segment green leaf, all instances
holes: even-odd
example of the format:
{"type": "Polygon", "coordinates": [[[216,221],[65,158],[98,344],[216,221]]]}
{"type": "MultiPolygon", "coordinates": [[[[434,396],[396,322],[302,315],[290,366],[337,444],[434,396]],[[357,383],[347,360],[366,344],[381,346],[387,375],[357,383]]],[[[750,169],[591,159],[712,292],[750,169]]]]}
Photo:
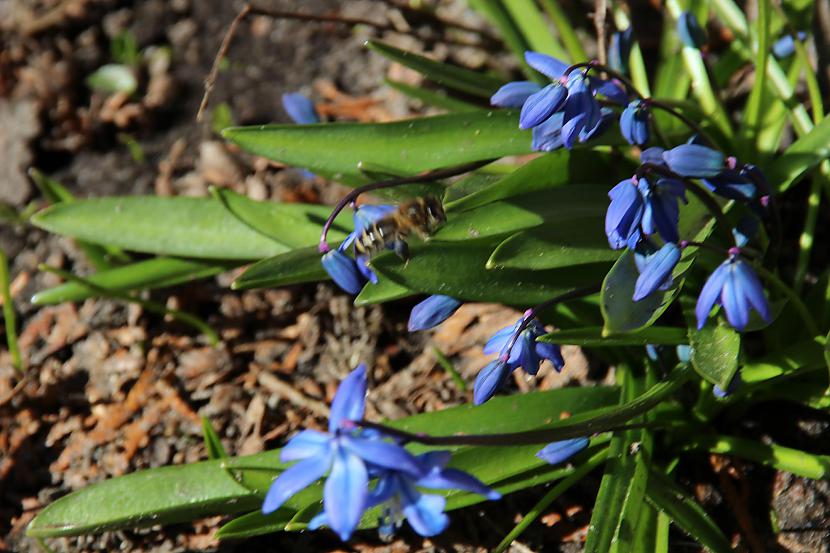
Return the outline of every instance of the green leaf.
{"type": "Polygon", "coordinates": [[[518,129],[518,112],[506,110],[483,111],[426,117],[387,123],[347,123],[304,125],[264,125],[249,127],[235,127],[223,130],[223,136],[251,153],[294,166],[306,168],[320,174],[351,184],[368,182],[359,169],[357,163],[362,162],[389,167],[402,174],[416,174],[424,171],[506,156],[531,153],[531,133],[518,129]]]}
{"type": "Polygon", "coordinates": [[[543,77],[529,66],[524,59],[524,52],[532,49],[524,36],[503,5],[499,0],[469,0],[469,6],[478,11],[498,29],[504,41],[519,62],[524,72],[529,78],[541,83],[547,82],[547,78],[543,77]]]}
{"type": "Polygon", "coordinates": [[[593,279],[599,279],[610,265],[603,263],[543,271],[492,269],[486,269],[485,265],[496,243],[491,239],[482,239],[440,243],[433,241],[427,244],[416,244],[411,247],[411,259],[405,264],[392,254],[385,253],[372,260],[372,266],[382,278],[387,278],[409,289],[424,293],[449,295],[463,300],[496,302],[514,305],[532,305],[573,289],[581,287],[593,279]]]}
{"type": "MultiPolygon", "coordinates": [[[[450,212],[447,216],[447,223],[433,235],[435,241],[463,241],[491,236],[504,235],[548,223],[557,227],[567,226],[574,220],[595,217],[604,210],[607,204],[607,190],[604,186],[590,185],[575,185],[536,191],[499,201],[494,201],[460,213],[450,212]]],[[[597,218],[597,225],[601,233],[602,223],[597,218]]]]}
{"type": "Polygon", "coordinates": [[[354,304],[360,306],[383,303],[415,295],[415,292],[407,288],[388,279],[379,279],[378,283],[367,283],[363,288],[355,299],[354,304]]]}
{"type": "Polygon", "coordinates": [[[659,471],[652,469],[649,474],[646,491],[648,500],[657,508],[666,513],[679,528],[714,553],[724,553],[732,551],[731,545],[722,532],[701,507],[688,493],[659,471]]]}
{"type": "Polygon", "coordinates": [[[224,459],[229,457],[218,435],[207,417],[203,416],[201,418],[204,442],[207,453],[209,459],[224,459]]]}
{"type": "MultiPolygon", "coordinates": [[[[211,192],[228,211],[253,230],[291,248],[298,248],[318,243],[323,225],[333,209],[327,206],[256,201],[226,188],[212,188],[211,192]]],[[[345,209],[338,216],[329,234],[329,239],[333,242],[341,240],[349,233],[352,226],[351,218],[345,209]]]]}
{"type": "Polygon", "coordinates": [[[567,53],[555,38],[548,27],[544,18],[533,0],[510,0],[503,3],[507,10],[532,50],[546,54],[567,62],[569,58],[567,53]]]}
{"type": "Polygon", "coordinates": [[[539,337],[537,341],[552,343],[577,345],[587,347],[636,346],[644,346],[649,344],[658,345],[676,345],[689,343],[686,328],[652,326],[632,333],[603,335],[601,327],[590,327],[560,330],[539,337]]]}
{"type": "Polygon", "coordinates": [[[727,389],[738,369],[741,340],[741,335],[718,318],[717,324],[709,324],[699,331],[693,325],[689,329],[689,343],[691,347],[691,363],[698,374],[706,380],[724,390],[727,389]]]}
{"type": "MultiPolygon", "coordinates": [[[[141,261],[112,269],[100,271],[85,278],[90,282],[102,288],[120,291],[161,288],[215,275],[238,266],[239,262],[207,261],[193,260],[178,258],[160,257],[141,261]]],[[[98,295],[96,291],[76,282],[69,282],[37,293],[30,300],[35,305],[46,305],[72,301],[78,301],[98,295]]]]}
{"type": "Polygon", "coordinates": [[[808,133],[797,140],[772,164],[768,172],[768,180],[779,193],[783,193],[799,180],[804,174],[824,160],[830,158],[830,114],[808,133]]]}
{"type": "Polygon", "coordinates": [[[601,262],[614,262],[620,254],[616,251],[610,250],[604,233],[602,219],[595,217],[570,220],[566,224],[544,226],[515,234],[503,241],[493,252],[487,263],[488,269],[497,267],[542,270],[601,262]]]}
{"type": "Polygon", "coordinates": [[[445,109],[451,112],[464,112],[475,111],[486,109],[486,107],[469,103],[465,101],[454,98],[441,91],[430,90],[423,87],[412,86],[405,83],[387,78],[383,80],[388,86],[412,98],[420,101],[426,104],[445,109]]]}
{"type": "MultiPolygon", "coordinates": [[[[51,206],[33,216],[31,221],[42,229],[96,243],[106,240],[110,244],[127,250],[185,257],[248,260],[272,256],[287,251],[289,246],[261,234],[240,221],[217,201],[210,198],[135,196],[98,198],[51,206]]],[[[320,226],[320,218],[328,215],[329,209],[325,207],[297,204],[262,204],[258,207],[281,222],[273,223],[283,229],[285,241],[298,242],[292,236],[308,237],[309,245],[315,243],[320,226]]]]}
{"type": "Polygon", "coordinates": [[[286,285],[325,280],[329,277],[321,264],[321,255],[316,246],[303,247],[275,256],[267,258],[252,265],[241,275],[235,279],[231,285],[231,289],[238,290],[257,288],[288,286],[286,285]]]}
{"type": "Polygon", "coordinates": [[[97,91],[108,93],[124,92],[131,95],[137,88],[137,81],[132,69],[124,65],[118,64],[107,64],[100,67],[86,78],[86,84],[91,88],[97,91]]]}
{"type": "Polygon", "coordinates": [[[393,61],[417,71],[436,83],[463,92],[488,99],[505,82],[499,79],[455,65],[439,62],[411,52],[405,51],[380,41],[374,40],[368,40],[365,45],[371,50],[376,52],[393,61]]]}

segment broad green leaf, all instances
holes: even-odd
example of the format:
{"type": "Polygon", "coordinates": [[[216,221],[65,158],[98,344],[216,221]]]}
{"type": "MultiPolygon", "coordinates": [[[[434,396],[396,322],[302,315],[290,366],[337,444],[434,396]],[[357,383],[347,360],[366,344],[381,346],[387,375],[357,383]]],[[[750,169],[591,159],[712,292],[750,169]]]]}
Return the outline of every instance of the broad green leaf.
{"type": "Polygon", "coordinates": [[[328,276],[321,263],[321,255],[316,246],[309,246],[304,248],[300,248],[262,260],[252,265],[241,275],[235,279],[231,285],[231,289],[240,290],[255,288],[276,287],[315,281],[326,280],[328,276]]]}
{"type": "MultiPolygon", "coordinates": [[[[281,243],[292,248],[297,248],[318,243],[323,225],[333,209],[327,206],[256,201],[226,188],[214,188],[210,191],[230,213],[252,229],[281,243]]],[[[352,227],[352,221],[346,209],[338,215],[329,233],[329,239],[333,242],[342,240],[352,227]]]]}
{"type": "Polygon", "coordinates": [[[496,78],[458,66],[432,60],[421,55],[403,50],[377,40],[369,40],[365,43],[369,49],[379,53],[385,57],[417,71],[436,83],[463,92],[488,99],[505,82],[496,78]]]}
{"type": "Polygon", "coordinates": [[[457,180],[447,187],[443,198],[443,202],[446,211],[447,206],[464,197],[475,193],[483,189],[504,178],[503,174],[494,174],[477,171],[457,180]]]}
{"type": "MultiPolygon", "coordinates": [[[[272,256],[287,251],[289,246],[261,234],[240,221],[217,201],[211,198],[134,196],[98,198],[51,206],[33,216],[32,222],[43,229],[96,243],[104,242],[127,250],[195,258],[251,260],[272,256]]],[[[284,230],[286,240],[293,241],[291,234],[309,237],[309,245],[317,242],[312,229],[320,229],[319,218],[328,216],[329,209],[325,207],[297,204],[263,204],[262,209],[270,211],[284,230]]]]}
{"type": "Polygon", "coordinates": [[[732,551],[731,545],[722,532],[701,507],[689,494],[669,478],[658,470],[652,469],[649,473],[646,492],[648,501],[652,503],[655,507],[666,513],[679,528],[714,553],[724,553],[732,551]]]}
{"type": "Polygon", "coordinates": [[[440,168],[457,166],[472,162],[532,152],[530,132],[518,129],[518,112],[506,110],[488,110],[484,111],[425,117],[387,123],[347,123],[304,125],[264,125],[248,127],[232,127],[223,131],[223,136],[251,153],[294,166],[306,168],[320,174],[351,184],[364,183],[368,180],[359,170],[358,163],[363,162],[389,167],[402,174],[414,174],[440,168]]]}
{"type": "Polygon", "coordinates": [[[389,279],[379,279],[378,283],[367,283],[355,299],[354,304],[358,306],[377,304],[395,300],[414,295],[415,292],[389,279]]]}
{"type": "Polygon", "coordinates": [[[582,287],[594,280],[599,280],[610,265],[606,263],[542,271],[496,269],[488,270],[485,265],[496,243],[492,240],[482,239],[440,243],[433,241],[427,244],[416,244],[411,247],[411,258],[406,264],[392,254],[381,254],[370,263],[382,278],[387,278],[409,289],[428,294],[443,294],[470,301],[489,301],[515,305],[532,305],[573,289],[582,287]]]}
{"type": "MultiPolygon", "coordinates": [[[[279,449],[249,456],[150,469],[96,483],[57,500],[41,511],[29,525],[28,536],[51,537],[99,533],[106,530],[164,524],[191,520],[212,514],[242,513],[258,509],[271,480],[287,466],[279,462],[279,449]],[[255,490],[238,483],[230,474],[243,475],[245,482],[255,490]]],[[[427,432],[445,435],[474,431],[503,432],[533,429],[557,420],[562,412],[581,413],[617,403],[619,394],[617,387],[597,387],[593,388],[570,388],[495,398],[482,407],[466,405],[394,421],[390,425],[412,432],[427,432]],[[523,413],[521,417],[504,417],[505,412],[523,413]]],[[[293,512],[301,508],[320,494],[318,485],[291,499],[287,505],[293,512]]],[[[500,480],[523,469],[517,465],[508,463],[506,472],[491,474],[491,478],[500,480]]],[[[538,460],[530,454],[514,461],[539,466],[538,460]]],[[[477,448],[490,450],[490,455],[502,452],[501,448],[477,448]]]]}
{"type": "Polygon", "coordinates": [[[689,343],[691,347],[691,362],[696,372],[706,380],[724,390],[727,389],[738,369],[741,340],[741,335],[720,319],[715,324],[711,322],[698,331],[694,326],[689,328],[689,343]]]}
{"type": "Polygon", "coordinates": [[[131,68],[120,64],[107,64],[100,67],[86,78],[86,84],[91,88],[97,91],[108,93],[124,92],[131,95],[137,88],[137,80],[133,71],[131,68]]]}
{"type": "Polygon", "coordinates": [[[603,335],[601,327],[591,327],[560,330],[541,336],[537,340],[543,342],[577,345],[587,347],[636,346],[644,346],[649,344],[658,345],[675,345],[688,343],[687,329],[678,327],[668,327],[652,326],[632,333],[603,335]]]}
{"type": "Polygon", "coordinates": [[[496,247],[487,263],[488,269],[497,267],[542,270],[601,262],[614,262],[620,254],[616,251],[610,249],[603,230],[603,219],[594,216],[588,218],[576,219],[560,224],[553,224],[514,234],[496,247]]]}
{"type": "Polygon", "coordinates": [[[488,108],[483,106],[472,104],[465,101],[454,98],[441,91],[430,90],[423,87],[412,86],[403,82],[386,78],[384,81],[388,86],[410,97],[420,101],[426,104],[445,109],[451,112],[462,112],[475,111],[488,108]]]}
{"type": "MultiPolygon", "coordinates": [[[[238,266],[240,262],[212,261],[205,261],[166,257],[158,257],[99,272],[85,278],[98,287],[120,291],[161,288],[215,275],[238,266]]],[[[96,291],[76,282],[69,282],[37,293],[32,297],[31,302],[36,305],[44,305],[60,303],[67,301],[78,301],[98,295],[96,291]]]]}
{"type": "MultiPolygon", "coordinates": [[[[485,204],[463,212],[452,212],[447,214],[447,223],[432,236],[437,241],[463,241],[491,236],[504,235],[545,224],[558,227],[567,226],[576,219],[585,219],[603,212],[607,204],[606,187],[594,185],[573,185],[537,191],[485,204]]],[[[597,218],[597,224],[601,233],[602,223],[597,218]]]]}
{"type": "Polygon", "coordinates": [[[821,161],[830,158],[830,114],[808,133],[797,140],[770,166],[768,173],[768,180],[773,188],[779,193],[783,193],[799,180],[806,172],[818,165],[821,161]]]}

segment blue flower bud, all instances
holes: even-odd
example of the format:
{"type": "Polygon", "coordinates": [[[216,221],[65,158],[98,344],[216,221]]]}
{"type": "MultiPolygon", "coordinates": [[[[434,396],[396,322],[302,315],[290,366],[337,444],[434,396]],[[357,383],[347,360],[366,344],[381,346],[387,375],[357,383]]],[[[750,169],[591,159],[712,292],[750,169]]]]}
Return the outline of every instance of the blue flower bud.
{"type": "Polygon", "coordinates": [[[663,152],[663,159],[672,171],[683,177],[701,178],[714,177],[725,169],[725,158],[724,154],[716,150],[697,144],[684,144],[663,152]]]}
{"type": "Polygon", "coordinates": [[[483,368],[479,373],[474,384],[474,404],[478,405],[482,404],[492,398],[504,382],[512,370],[504,360],[496,359],[483,368]]]}
{"type": "Polygon", "coordinates": [[[352,294],[358,294],[366,282],[362,276],[355,261],[345,254],[338,250],[331,250],[322,256],[322,264],[324,269],[339,287],[345,291],[352,294]]]}
{"type": "Polygon", "coordinates": [[[657,290],[666,290],[673,284],[672,273],[681,256],[680,248],[676,244],[668,242],[659,249],[649,254],[635,253],[635,262],[640,273],[637,279],[633,296],[633,301],[639,301],[645,298],[657,290]]]}
{"type": "Polygon", "coordinates": [[[642,164],[651,164],[665,166],[665,163],[662,156],[665,151],[662,147],[651,147],[644,150],[640,153],[640,160],[642,164]]]}
{"type": "Polygon", "coordinates": [[[288,115],[295,123],[302,124],[314,124],[320,122],[320,118],[312,101],[301,93],[287,93],[282,96],[283,106],[288,115]]]}
{"type": "Polygon", "coordinates": [[[676,354],[679,362],[684,364],[688,364],[691,360],[691,346],[687,344],[681,344],[676,346],[676,354]]]}
{"type": "Polygon", "coordinates": [[[443,322],[448,318],[461,306],[462,302],[454,298],[443,295],[432,295],[418,304],[412,309],[408,323],[408,330],[411,332],[433,328],[443,322]]]}
{"type": "Polygon", "coordinates": [[[495,106],[509,108],[520,108],[530,96],[541,90],[541,86],[535,82],[527,81],[514,81],[504,85],[491,96],[490,103],[495,106]]]}
{"type": "Polygon", "coordinates": [[[633,100],[625,109],[622,113],[620,119],[620,127],[622,135],[630,144],[634,145],[643,146],[648,142],[650,135],[649,121],[650,117],[650,113],[647,107],[639,100],[633,100]]]}
{"type": "Polygon", "coordinates": [[[568,92],[566,88],[557,81],[546,86],[538,92],[530,95],[524,103],[520,114],[519,127],[522,129],[529,129],[538,125],[548,119],[552,114],[560,109],[568,96],[568,92]]]}
{"type": "Polygon", "coordinates": [[[698,49],[705,45],[707,41],[707,36],[705,31],[698,20],[695,15],[689,12],[683,12],[678,19],[677,24],[677,31],[681,40],[685,46],[698,49]]]}
{"type": "MultiPolygon", "coordinates": [[[[788,34],[776,40],[772,47],[772,53],[776,58],[781,59],[791,56],[795,51],[795,39],[792,35],[788,34]]],[[[801,42],[805,41],[807,37],[807,33],[802,31],[796,34],[797,39],[801,42]]]]}
{"type": "Polygon", "coordinates": [[[633,43],[633,28],[630,27],[623,31],[613,33],[610,38],[608,52],[608,63],[611,68],[621,73],[627,73],[628,71],[630,54],[633,43]]]}
{"type": "Polygon", "coordinates": [[[589,439],[584,437],[569,439],[550,443],[541,450],[535,454],[537,457],[552,465],[561,463],[587,448],[589,444],[589,439]]]}

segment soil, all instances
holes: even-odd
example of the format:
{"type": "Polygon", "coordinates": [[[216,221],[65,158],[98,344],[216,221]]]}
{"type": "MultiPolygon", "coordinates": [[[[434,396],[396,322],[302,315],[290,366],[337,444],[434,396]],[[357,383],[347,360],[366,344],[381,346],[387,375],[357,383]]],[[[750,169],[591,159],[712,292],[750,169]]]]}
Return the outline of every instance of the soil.
{"type": "MultiPolygon", "coordinates": [[[[145,468],[204,460],[200,416],[208,417],[231,455],[249,454],[278,446],[300,427],[322,427],[337,382],[360,361],[372,367],[368,417],[394,418],[471,401],[435,361],[433,345],[449,356],[469,383],[486,362],[480,347],[494,331],[516,320],[517,311],[494,305],[466,305],[439,330],[415,335],[405,332],[411,299],[371,308],[354,308],[349,298],[327,283],[239,293],[228,290],[233,273],[153,293],[148,296],[205,318],[220,333],[221,343],[214,349],[184,326],[124,303],[98,299],[46,307],[33,307],[28,298],[60,280],[36,269],[41,262],[85,275],[94,271],[75,242],[24,224],[2,223],[0,245],[10,257],[13,299],[27,373],[23,379],[12,369],[9,351],[0,352],[0,550],[39,551],[39,545],[23,535],[27,524],[48,502],[92,483],[145,468]]],[[[223,1],[9,0],[0,4],[0,201],[17,211],[47,203],[25,174],[29,167],[37,167],[80,197],[136,194],[207,195],[209,185],[228,186],[257,200],[335,202],[345,189],[246,155],[224,144],[211,128],[217,106],[226,104],[235,124],[287,122],[279,100],[283,92],[303,91],[331,118],[382,121],[425,112],[381,83],[385,75],[417,83],[417,76],[363,49],[365,38],[377,37],[476,67],[491,63],[509,72],[508,58],[440,42],[448,35],[430,20],[416,22],[412,34],[383,32],[370,28],[254,17],[242,24],[219,74],[205,122],[194,119],[224,30],[243,4],[223,1]],[[91,92],[84,78],[113,59],[111,44],[128,33],[151,61],[141,60],[139,92],[133,97],[91,92]]],[[[228,517],[213,517],[193,523],[46,541],[54,551],[478,551],[493,548],[545,490],[534,490],[451,514],[450,531],[430,541],[405,530],[391,543],[381,542],[373,532],[361,532],[346,546],[329,532],[283,533],[242,542],[219,543],[212,534],[228,517]]],[[[826,484],[727,463],[702,460],[703,469],[687,481],[742,546],[754,539],[783,551],[830,551],[827,523],[830,493],[826,484]],[[751,512],[754,527],[742,528],[735,515],[752,503],[745,493],[734,506],[719,490],[724,470],[739,490],[766,489],[762,513],[751,512]],[[776,542],[768,521],[772,510],[782,531],[776,542]]],[[[580,551],[600,474],[596,472],[559,500],[512,546],[513,551],[580,551]]],[[[401,13],[388,2],[309,0],[262,3],[280,9],[394,21],[401,13]]],[[[519,389],[591,384],[609,377],[606,371],[576,348],[566,348],[567,370],[561,376],[546,366],[535,381],[516,380],[519,389]]],[[[442,15],[475,26],[484,24],[459,2],[441,2],[442,15]]],[[[698,550],[684,535],[673,535],[677,550],[698,550]]]]}

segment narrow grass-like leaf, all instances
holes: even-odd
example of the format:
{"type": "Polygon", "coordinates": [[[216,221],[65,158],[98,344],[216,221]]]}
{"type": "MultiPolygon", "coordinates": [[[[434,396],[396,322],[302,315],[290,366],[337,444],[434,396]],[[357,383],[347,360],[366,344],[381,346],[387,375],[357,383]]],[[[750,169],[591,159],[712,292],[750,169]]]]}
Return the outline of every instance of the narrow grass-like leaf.
{"type": "Polygon", "coordinates": [[[534,0],[510,0],[503,3],[509,13],[516,26],[520,31],[532,50],[552,56],[566,62],[569,61],[569,56],[547,26],[544,17],[535,4],[534,0]]]}
{"type": "Polygon", "coordinates": [[[676,345],[689,343],[686,328],[652,326],[632,333],[603,335],[601,327],[590,327],[559,330],[540,337],[538,341],[551,343],[576,345],[584,347],[644,346],[649,344],[656,345],[676,345]]]}
{"type": "Polygon", "coordinates": [[[222,443],[220,438],[213,427],[208,417],[202,416],[201,419],[204,442],[208,457],[211,460],[228,458],[229,457],[222,443]]]}
{"type": "Polygon", "coordinates": [[[572,62],[577,62],[589,59],[587,54],[579,38],[574,30],[573,25],[557,0],[542,0],[541,5],[554,24],[563,44],[567,50],[572,62]]]}
{"type": "Polygon", "coordinates": [[[440,168],[457,166],[472,162],[531,152],[531,132],[518,129],[518,113],[510,110],[483,110],[474,112],[425,117],[387,123],[348,123],[305,125],[264,125],[249,127],[232,127],[223,131],[223,136],[251,153],[294,166],[306,168],[316,173],[350,184],[366,183],[369,179],[359,170],[358,163],[363,162],[391,168],[397,173],[407,175],[440,168]]]}
{"type": "MultiPolygon", "coordinates": [[[[100,288],[122,291],[161,288],[212,276],[238,266],[240,262],[207,261],[165,257],[158,257],[99,272],[85,278],[100,288]]],[[[30,300],[35,305],[46,305],[60,303],[67,301],[79,301],[96,295],[95,291],[77,282],[68,282],[37,293],[30,300]]]]}
{"type": "Polygon", "coordinates": [[[4,250],[0,247],[0,298],[2,298],[3,306],[2,310],[3,314],[5,330],[6,342],[11,359],[12,366],[19,371],[23,371],[23,364],[17,339],[16,319],[13,302],[10,291],[10,279],[7,255],[4,250]]]}
{"type": "Polygon", "coordinates": [[[726,553],[732,550],[731,545],[722,532],[701,507],[692,497],[669,478],[656,469],[651,469],[647,485],[647,499],[656,507],[667,514],[678,527],[714,553],[726,553]]]}
{"type": "Polygon", "coordinates": [[[538,82],[544,82],[548,79],[542,76],[530,67],[524,60],[524,53],[532,48],[500,0],[469,0],[469,5],[484,16],[490,23],[496,27],[505,43],[519,62],[527,77],[538,82]]]}
{"type": "Polygon", "coordinates": [[[451,112],[466,112],[487,109],[486,106],[477,105],[451,97],[446,94],[439,91],[430,90],[423,87],[412,86],[403,82],[387,78],[383,80],[388,86],[412,98],[420,101],[426,104],[445,109],[451,112]]]}
{"type": "Polygon", "coordinates": [[[365,285],[354,301],[355,306],[369,305],[383,303],[411,296],[416,294],[416,292],[407,288],[388,279],[380,279],[376,284],[370,283],[365,285]]]}
{"type": "Polygon", "coordinates": [[[824,119],[807,134],[796,141],[786,149],[782,156],[773,162],[768,171],[768,178],[771,185],[779,194],[786,191],[811,169],[818,165],[822,161],[830,158],[830,115],[826,115],[824,119]]]}
{"type": "Polygon", "coordinates": [[[453,89],[487,99],[504,83],[502,80],[458,66],[436,61],[415,53],[406,51],[377,40],[370,40],[366,42],[367,48],[378,53],[391,60],[417,71],[436,83],[453,89]]]}

